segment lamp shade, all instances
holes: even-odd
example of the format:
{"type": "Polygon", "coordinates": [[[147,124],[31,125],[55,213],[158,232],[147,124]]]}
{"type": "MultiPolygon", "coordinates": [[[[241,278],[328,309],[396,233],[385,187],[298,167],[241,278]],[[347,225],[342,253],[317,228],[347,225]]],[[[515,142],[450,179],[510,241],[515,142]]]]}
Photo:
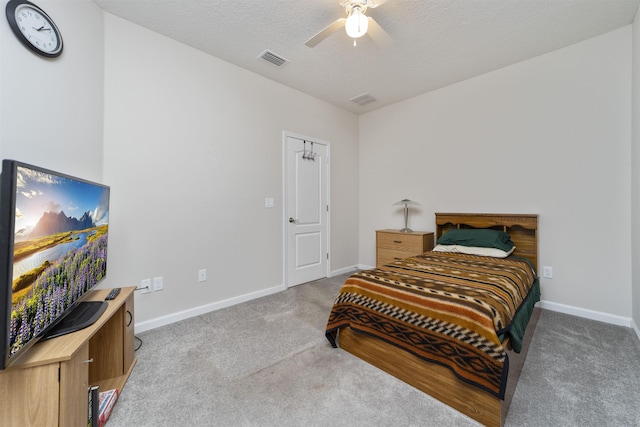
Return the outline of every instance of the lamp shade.
{"type": "Polygon", "coordinates": [[[346,32],[348,36],[354,38],[358,38],[366,34],[368,27],[368,18],[362,12],[360,8],[356,6],[352,9],[347,18],[345,25],[346,32]]]}
{"type": "Polygon", "coordinates": [[[409,199],[403,199],[393,204],[394,206],[399,205],[417,206],[421,205],[417,202],[413,201],[409,199]]]}

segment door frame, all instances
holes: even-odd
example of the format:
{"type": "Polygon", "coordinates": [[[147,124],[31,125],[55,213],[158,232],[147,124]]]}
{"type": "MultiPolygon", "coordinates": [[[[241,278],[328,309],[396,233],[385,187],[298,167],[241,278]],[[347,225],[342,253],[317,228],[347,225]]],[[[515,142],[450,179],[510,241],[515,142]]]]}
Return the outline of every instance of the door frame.
{"type": "Polygon", "coordinates": [[[288,265],[289,246],[288,239],[288,219],[287,208],[290,195],[286,191],[287,186],[286,183],[288,169],[287,158],[287,140],[289,137],[307,141],[326,146],[326,166],[324,187],[325,189],[328,208],[326,220],[326,241],[328,257],[327,259],[325,277],[330,277],[331,265],[331,210],[330,185],[331,181],[330,170],[330,142],[302,135],[287,131],[283,131],[282,142],[282,159],[283,163],[282,172],[282,187],[283,201],[282,205],[283,249],[283,268],[284,288],[287,289],[292,286],[289,282],[288,265]]]}

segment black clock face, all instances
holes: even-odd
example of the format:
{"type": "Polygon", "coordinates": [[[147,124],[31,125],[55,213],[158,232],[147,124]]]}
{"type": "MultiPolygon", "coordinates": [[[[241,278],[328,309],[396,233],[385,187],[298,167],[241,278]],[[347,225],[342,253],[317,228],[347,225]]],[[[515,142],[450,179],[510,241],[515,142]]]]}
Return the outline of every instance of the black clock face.
{"type": "Polygon", "coordinates": [[[26,47],[39,54],[46,57],[57,57],[62,53],[63,45],[61,34],[52,19],[40,8],[36,5],[25,0],[12,0],[7,3],[6,10],[7,19],[12,30],[16,36],[26,47]]]}

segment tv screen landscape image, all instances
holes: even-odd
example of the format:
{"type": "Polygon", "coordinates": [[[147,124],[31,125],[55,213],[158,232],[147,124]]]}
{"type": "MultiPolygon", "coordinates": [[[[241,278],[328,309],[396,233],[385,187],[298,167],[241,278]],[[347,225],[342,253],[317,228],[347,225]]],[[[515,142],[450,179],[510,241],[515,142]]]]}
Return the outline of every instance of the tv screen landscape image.
{"type": "Polygon", "coordinates": [[[103,302],[89,309],[90,303],[82,303],[81,298],[105,278],[107,269],[107,251],[110,190],[107,186],[12,160],[3,160],[0,194],[0,331],[1,370],[6,368],[37,341],[65,322],[66,333],[89,325],[80,325],[90,316],[94,322],[105,306],[103,302]],[[84,304],[92,313],[87,314],[78,309],[84,304]]]}

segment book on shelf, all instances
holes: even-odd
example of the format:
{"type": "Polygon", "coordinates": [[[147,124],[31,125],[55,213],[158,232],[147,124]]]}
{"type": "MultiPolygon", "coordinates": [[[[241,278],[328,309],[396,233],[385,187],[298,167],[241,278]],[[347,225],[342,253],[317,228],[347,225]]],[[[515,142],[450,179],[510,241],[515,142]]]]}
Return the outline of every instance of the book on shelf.
{"type": "Polygon", "coordinates": [[[88,416],[87,420],[88,424],[88,427],[98,427],[99,401],[99,386],[90,386],[88,389],[88,416]]]}
{"type": "Polygon", "coordinates": [[[118,389],[113,389],[105,391],[99,393],[99,409],[97,410],[99,422],[96,426],[103,427],[107,421],[118,398],[118,389]]]}

